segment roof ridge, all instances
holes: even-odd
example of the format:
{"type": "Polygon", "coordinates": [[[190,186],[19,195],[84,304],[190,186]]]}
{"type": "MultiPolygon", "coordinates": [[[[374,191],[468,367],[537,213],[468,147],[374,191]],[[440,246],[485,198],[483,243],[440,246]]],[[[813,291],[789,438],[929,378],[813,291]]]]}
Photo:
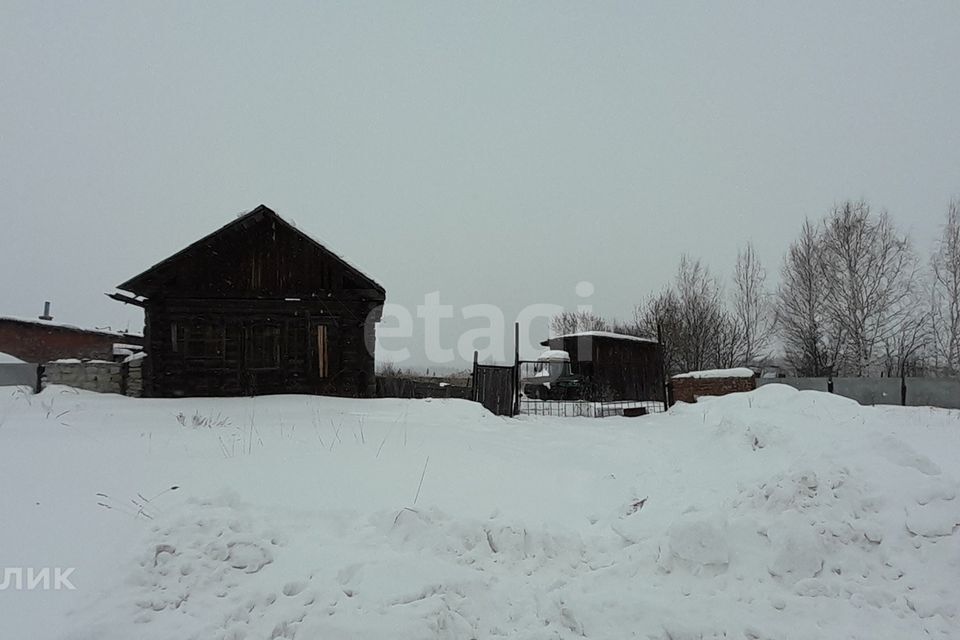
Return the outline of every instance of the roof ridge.
{"type": "Polygon", "coordinates": [[[345,258],[327,247],[324,243],[302,230],[265,204],[261,203],[249,211],[241,215],[187,245],[183,248],[154,264],[138,274],[117,285],[116,289],[137,293],[131,286],[136,286],[136,281],[193,250],[198,246],[235,225],[241,225],[247,220],[257,215],[272,217],[340,262],[349,270],[373,288],[385,294],[384,287],[345,258]]]}

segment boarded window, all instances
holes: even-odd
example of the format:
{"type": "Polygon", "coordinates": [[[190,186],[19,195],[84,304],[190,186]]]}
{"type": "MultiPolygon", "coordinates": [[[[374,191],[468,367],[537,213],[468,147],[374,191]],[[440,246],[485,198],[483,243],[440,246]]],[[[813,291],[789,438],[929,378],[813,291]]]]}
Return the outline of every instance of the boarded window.
{"type": "Polygon", "coordinates": [[[175,322],[171,322],[170,328],[171,350],[174,352],[180,352],[183,350],[184,332],[179,323],[174,321],[175,322]]]}
{"type": "Polygon", "coordinates": [[[326,326],[321,325],[317,327],[317,341],[318,369],[319,377],[324,378],[328,377],[328,334],[326,326]]]}

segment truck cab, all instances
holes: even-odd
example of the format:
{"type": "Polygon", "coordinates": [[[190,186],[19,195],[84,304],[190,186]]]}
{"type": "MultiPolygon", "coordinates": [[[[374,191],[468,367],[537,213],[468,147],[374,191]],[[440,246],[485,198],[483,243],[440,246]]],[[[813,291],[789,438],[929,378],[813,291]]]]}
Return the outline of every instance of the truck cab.
{"type": "Polygon", "coordinates": [[[576,400],[581,398],[583,391],[583,381],[582,377],[572,372],[568,352],[560,350],[547,350],[539,355],[533,366],[533,374],[521,379],[522,394],[528,398],[543,400],[576,400]]]}

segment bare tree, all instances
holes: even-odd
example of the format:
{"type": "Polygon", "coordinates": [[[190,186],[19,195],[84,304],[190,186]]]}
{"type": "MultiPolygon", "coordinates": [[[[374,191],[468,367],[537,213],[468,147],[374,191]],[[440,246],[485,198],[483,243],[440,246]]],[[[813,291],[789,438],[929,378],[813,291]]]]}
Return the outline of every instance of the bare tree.
{"type": "Polygon", "coordinates": [[[636,323],[640,330],[649,335],[656,335],[659,326],[667,371],[671,373],[697,370],[718,366],[723,352],[721,336],[727,321],[722,302],[722,291],[718,282],[700,261],[683,255],[673,286],[650,298],[641,306],[636,309],[636,323]]]}
{"type": "Polygon", "coordinates": [[[634,318],[626,321],[622,320],[614,320],[610,322],[609,330],[614,333],[622,335],[632,336],[656,340],[657,334],[656,327],[653,327],[649,330],[643,326],[641,326],[637,320],[638,316],[635,311],[634,318]]]}
{"type": "Polygon", "coordinates": [[[756,364],[766,357],[773,326],[773,313],[770,295],[766,289],[766,271],[760,262],[752,244],[748,243],[744,250],[738,253],[733,280],[733,294],[731,314],[727,321],[726,337],[732,354],[730,366],[756,364]]]}
{"type": "Polygon", "coordinates": [[[728,368],[750,364],[743,358],[744,350],[746,327],[737,316],[721,308],[713,342],[713,358],[710,366],[717,368],[728,368]]]}
{"type": "Polygon", "coordinates": [[[682,328],[680,320],[679,303],[676,293],[671,287],[656,295],[650,296],[645,303],[635,308],[635,324],[640,335],[659,336],[664,359],[664,367],[668,373],[680,373],[680,367],[678,361],[677,345],[681,339],[682,328]]]}
{"type": "Polygon", "coordinates": [[[885,340],[885,376],[890,377],[900,377],[910,375],[921,375],[925,373],[927,356],[926,349],[931,339],[930,322],[930,312],[924,308],[920,300],[915,300],[915,304],[911,305],[913,311],[900,323],[897,333],[885,340]]]}
{"type": "Polygon", "coordinates": [[[828,284],[824,301],[829,319],[845,338],[842,362],[843,370],[857,376],[869,375],[880,362],[882,346],[901,332],[903,324],[908,321],[911,309],[910,302],[916,286],[916,260],[908,238],[897,233],[887,213],[872,215],[868,203],[849,201],[834,209],[823,228],[821,269],[828,284]]]}
{"type": "Polygon", "coordinates": [[[821,264],[821,240],[819,232],[808,218],[802,226],[800,236],[789,248],[781,270],[781,283],[778,291],[776,314],[779,333],[784,342],[786,362],[801,376],[822,376],[831,372],[841,340],[839,335],[831,336],[825,311],[825,300],[829,279],[821,264]]]}
{"type": "Polygon", "coordinates": [[[598,315],[591,311],[585,310],[579,310],[575,311],[564,311],[552,318],[551,323],[551,329],[554,335],[563,335],[586,331],[605,331],[609,329],[609,323],[598,315]]]}
{"type": "Polygon", "coordinates": [[[931,261],[932,285],[931,323],[936,364],[948,375],[958,375],[960,371],[960,200],[954,200],[949,205],[942,236],[938,241],[931,261]]]}

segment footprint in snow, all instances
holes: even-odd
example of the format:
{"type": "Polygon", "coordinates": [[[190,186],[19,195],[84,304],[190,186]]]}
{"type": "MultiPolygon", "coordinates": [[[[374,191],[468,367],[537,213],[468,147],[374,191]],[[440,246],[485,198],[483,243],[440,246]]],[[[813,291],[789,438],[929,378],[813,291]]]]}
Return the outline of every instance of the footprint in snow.
{"type": "Polygon", "coordinates": [[[244,542],[234,542],[227,545],[228,550],[227,559],[228,565],[235,569],[241,570],[247,573],[255,573],[259,571],[266,565],[272,562],[272,557],[268,550],[258,545],[244,542]]]}
{"type": "Polygon", "coordinates": [[[281,592],[286,596],[290,597],[298,595],[305,589],[307,585],[306,581],[293,581],[285,584],[281,592]]]}

